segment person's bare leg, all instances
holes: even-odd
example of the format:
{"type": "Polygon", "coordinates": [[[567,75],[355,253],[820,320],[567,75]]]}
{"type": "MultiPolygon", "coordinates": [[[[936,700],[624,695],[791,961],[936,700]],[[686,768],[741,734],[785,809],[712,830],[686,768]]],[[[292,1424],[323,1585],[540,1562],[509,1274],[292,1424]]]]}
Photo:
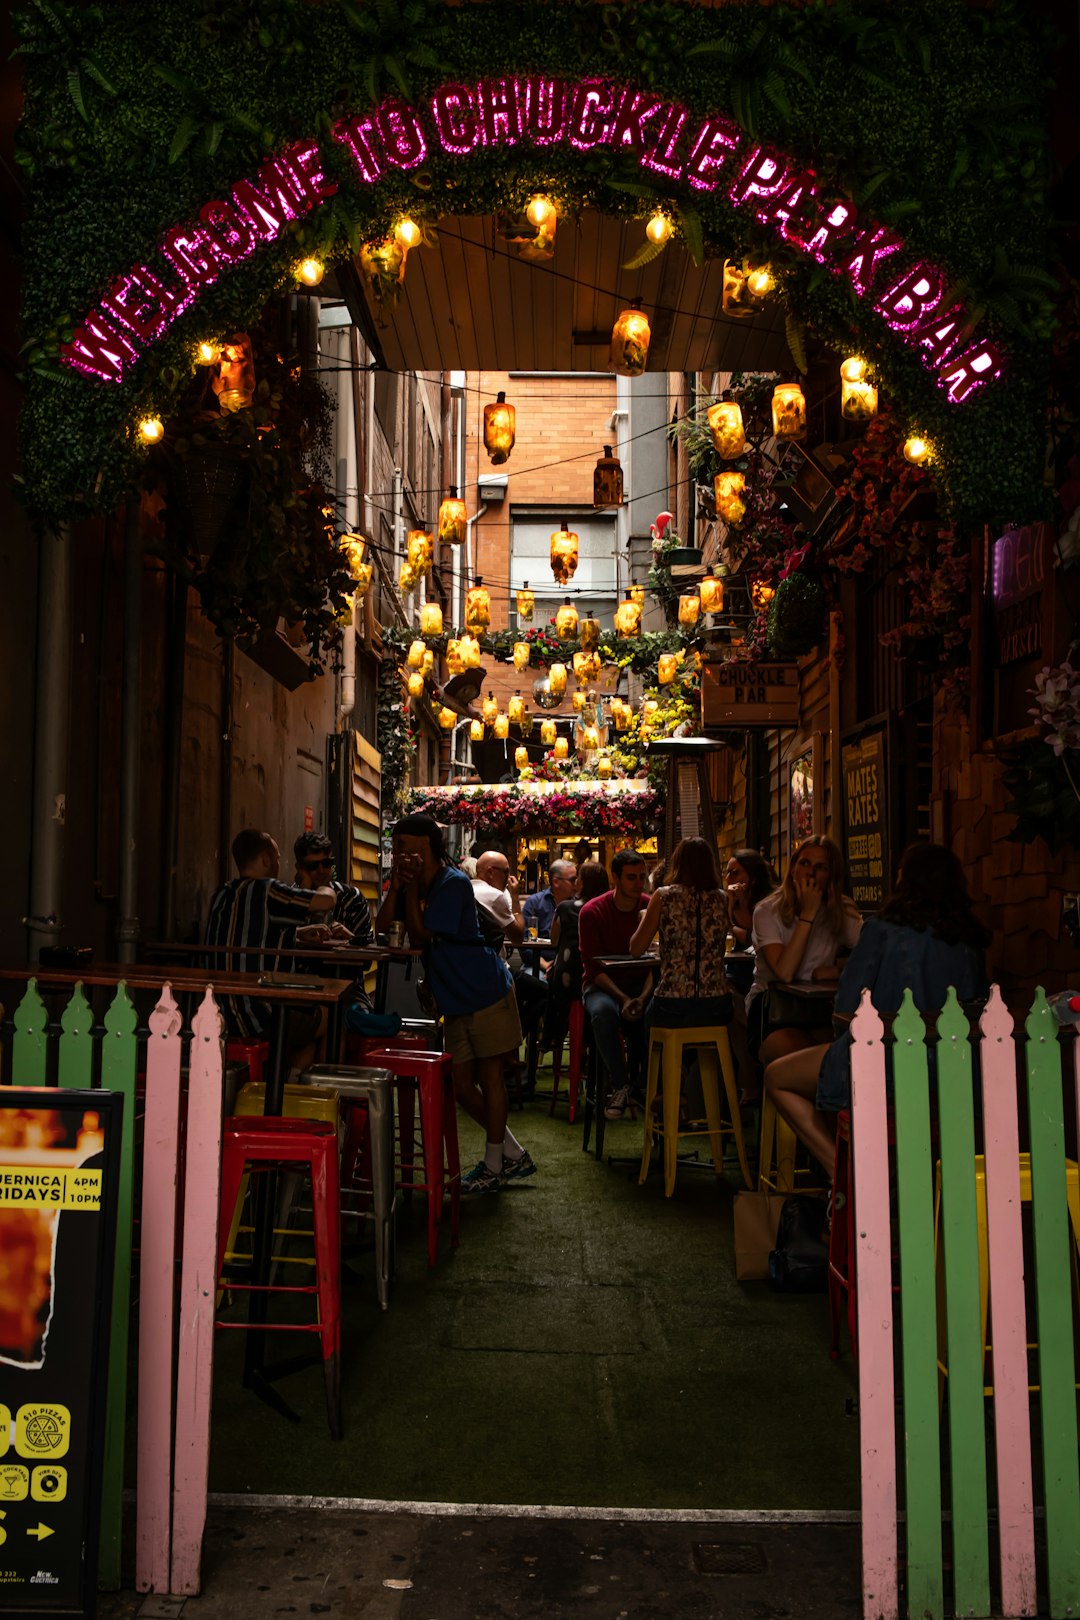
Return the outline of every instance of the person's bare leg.
{"type": "Polygon", "coordinates": [[[453,1079],[456,1097],[459,1104],[464,1110],[477,1124],[486,1129],[487,1122],[484,1095],[476,1081],[476,1065],[474,1061],[462,1064],[455,1063],[453,1070],[453,1079]]]}
{"type": "Polygon", "coordinates": [[[815,1101],[821,1064],[828,1045],[820,1045],[793,1052],[772,1061],[766,1068],[764,1082],[766,1091],[772,1099],[778,1113],[791,1127],[832,1179],[835,1161],[834,1116],[825,1114],[816,1108],[815,1101]]]}
{"type": "Polygon", "coordinates": [[[479,1122],[483,1123],[488,1144],[502,1144],[506,1134],[509,1106],[504,1074],[504,1069],[509,1056],[514,1054],[501,1054],[497,1056],[478,1059],[476,1063],[476,1087],[482,1098],[482,1113],[479,1122]]]}
{"type": "Polygon", "coordinates": [[[827,1025],[817,1029],[785,1026],[773,1030],[762,1043],[759,1052],[759,1061],[763,1067],[782,1057],[816,1047],[831,1038],[831,1032],[827,1025]]]}

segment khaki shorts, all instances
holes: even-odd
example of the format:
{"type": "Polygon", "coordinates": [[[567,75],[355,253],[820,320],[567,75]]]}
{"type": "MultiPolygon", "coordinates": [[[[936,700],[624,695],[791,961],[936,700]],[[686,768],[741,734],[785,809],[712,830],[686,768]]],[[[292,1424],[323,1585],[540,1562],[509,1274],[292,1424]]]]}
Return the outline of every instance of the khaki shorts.
{"type": "Polygon", "coordinates": [[[445,1018],[444,1024],[444,1044],[456,1067],[481,1059],[498,1056],[517,1050],[523,1038],[514,991],[512,987],[497,1003],[471,1014],[445,1018]]]}

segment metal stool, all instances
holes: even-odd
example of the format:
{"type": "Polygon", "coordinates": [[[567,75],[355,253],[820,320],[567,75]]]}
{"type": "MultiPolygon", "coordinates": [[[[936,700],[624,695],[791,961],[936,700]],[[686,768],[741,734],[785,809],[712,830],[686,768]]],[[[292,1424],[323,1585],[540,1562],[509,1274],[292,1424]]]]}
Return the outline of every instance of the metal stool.
{"type": "Polygon", "coordinates": [[[340,1370],[340,1204],[336,1127],[322,1121],[270,1118],[228,1117],[224,1123],[217,1273],[220,1280],[228,1238],[228,1223],[238,1197],[246,1166],[250,1163],[289,1168],[304,1166],[311,1177],[316,1279],[311,1285],[257,1285],[225,1280],[229,1289],[254,1294],[281,1293],[315,1295],[319,1319],[309,1323],[219,1322],[215,1326],[249,1331],[311,1332],[320,1335],[328,1420],[332,1438],[341,1439],[340,1370]]]}
{"type": "Polygon", "coordinates": [[[428,1199],[428,1263],[432,1268],[436,1264],[438,1231],[442,1216],[444,1190],[449,1187],[451,1210],[451,1248],[458,1247],[461,1179],[452,1060],[447,1054],[415,1050],[412,1040],[399,1036],[393,1045],[370,1054],[373,1065],[393,1072],[398,1100],[399,1145],[401,1166],[400,1186],[405,1190],[425,1191],[428,1199]],[[423,1183],[415,1180],[414,1097],[419,1092],[420,1124],[424,1169],[423,1183]]]}
{"type": "Polygon", "coordinates": [[[666,1197],[674,1192],[678,1160],[678,1140],[683,1137],[709,1135],[716,1177],[723,1177],[723,1132],[733,1135],[745,1187],[751,1186],[739,1111],[736,1078],[726,1029],[721,1025],[668,1030],[654,1025],[650,1032],[647,1072],[644,1139],[639,1184],[647,1179],[654,1137],[663,1136],[666,1197]],[[707,1129],[682,1128],[679,1118],[683,1052],[689,1047],[699,1048],[699,1066],[705,1104],[707,1129]],[[729,1112],[729,1122],[723,1121],[720,1104],[718,1070],[722,1071],[729,1112]],[[652,1105],[662,1087],[663,1118],[658,1124],[652,1105]]]}
{"type": "Polygon", "coordinates": [[[328,1064],[311,1066],[299,1076],[299,1084],[335,1092],[342,1106],[346,1123],[341,1159],[341,1183],[344,1193],[354,1186],[361,1157],[368,1161],[370,1174],[359,1179],[370,1184],[372,1208],[356,1212],[374,1224],[375,1263],[378,1300],[383,1311],[388,1308],[394,1265],[394,1220],[396,1204],[394,1181],[394,1128],[393,1107],[394,1077],[389,1069],[328,1064]]]}

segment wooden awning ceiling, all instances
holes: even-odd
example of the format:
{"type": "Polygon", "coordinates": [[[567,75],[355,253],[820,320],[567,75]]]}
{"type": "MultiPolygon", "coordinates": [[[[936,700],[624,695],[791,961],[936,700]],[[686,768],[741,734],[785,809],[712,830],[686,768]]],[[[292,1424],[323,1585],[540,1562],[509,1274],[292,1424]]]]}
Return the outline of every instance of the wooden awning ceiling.
{"type": "Polygon", "coordinates": [[[635,271],[622,268],[644,241],[643,225],[588,212],[559,222],[553,259],[536,265],[519,259],[496,233],[493,216],[449,217],[439,221],[437,245],[410,251],[403,288],[394,304],[379,305],[355,265],[338,279],[351,310],[385,365],[394,370],[607,371],[611,328],[618,313],[637,297],[648,315],[652,332],[648,371],[783,370],[791,366],[778,299],[750,319],[732,319],[721,314],[723,261],[717,257],[698,268],[677,239],[649,264],[635,271]]]}

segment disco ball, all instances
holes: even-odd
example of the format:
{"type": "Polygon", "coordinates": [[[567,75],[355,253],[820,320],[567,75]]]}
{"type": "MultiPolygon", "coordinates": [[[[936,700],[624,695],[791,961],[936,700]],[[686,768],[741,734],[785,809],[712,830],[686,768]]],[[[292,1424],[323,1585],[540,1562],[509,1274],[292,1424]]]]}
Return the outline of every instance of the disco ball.
{"type": "Polygon", "coordinates": [[[536,702],[545,710],[551,710],[559,707],[563,699],[563,694],[556,693],[551,690],[549,681],[546,677],[536,680],[533,687],[533,692],[536,702]]]}

